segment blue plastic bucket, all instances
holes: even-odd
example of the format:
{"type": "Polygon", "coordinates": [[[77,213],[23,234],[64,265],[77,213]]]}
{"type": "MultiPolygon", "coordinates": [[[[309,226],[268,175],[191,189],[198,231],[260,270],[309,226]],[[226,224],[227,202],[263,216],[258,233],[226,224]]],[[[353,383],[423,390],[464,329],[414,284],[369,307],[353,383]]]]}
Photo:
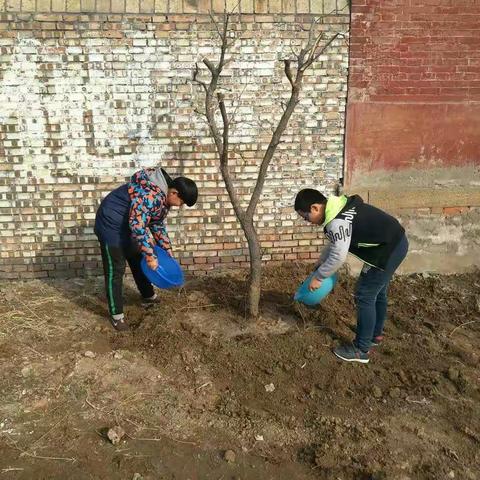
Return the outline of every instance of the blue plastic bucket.
{"type": "Polygon", "coordinates": [[[163,249],[156,246],[154,248],[154,252],[158,260],[158,267],[155,271],[148,267],[145,257],[141,260],[141,267],[144,274],[152,284],[160,288],[165,289],[182,286],[184,282],[184,276],[180,264],[163,249]]]}
{"type": "Polygon", "coordinates": [[[322,281],[320,288],[313,291],[309,291],[308,287],[312,278],[314,274],[312,273],[300,286],[294,296],[294,300],[304,303],[305,305],[312,306],[319,304],[330,292],[333,288],[336,283],[337,279],[337,275],[335,274],[323,280],[322,281]]]}

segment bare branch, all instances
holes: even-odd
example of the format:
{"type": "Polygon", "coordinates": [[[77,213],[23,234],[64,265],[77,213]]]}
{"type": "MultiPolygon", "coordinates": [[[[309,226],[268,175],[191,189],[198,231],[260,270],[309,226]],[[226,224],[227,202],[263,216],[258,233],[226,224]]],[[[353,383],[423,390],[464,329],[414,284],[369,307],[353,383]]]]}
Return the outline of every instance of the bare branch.
{"type": "Polygon", "coordinates": [[[300,72],[302,67],[304,64],[305,56],[308,52],[308,49],[305,47],[301,49],[297,57],[297,78],[298,76],[299,71],[300,72]]]}
{"type": "Polygon", "coordinates": [[[228,14],[224,14],[223,30],[221,38],[222,38],[222,41],[220,57],[218,68],[219,73],[220,73],[225,64],[225,55],[228,48],[229,47],[228,42],[228,28],[230,16],[230,14],[226,13],[228,14]]]}
{"type": "Polygon", "coordinates": [[[307,49],[310,49],[315,40],[315,33],[316,29],[315,28],[316,24],[318,24],[320,20],[319,18],[312,18],[308,32],[309,33],[308,38],[307,45],[307,49]]]}
{"type": "Polygon", "coordinates": [[[219,61],[216,67],[209,59],[204,59],[203,61],[207,66],[213,75],[215,70],[220,74],[223,68],[230,60],[225,59],[226,52],[234,43],[234,41],[228,43],[228,34],[229,22],[231,14],[229,13],[223,13],[223,19],[222,26],[221,29],[219,23],[210,11],[210,17],[215,26],[218,35],[221,41],[221,48],[219,61]]]}
{"type": "Polygon", "coordinates": [[[308,60],[312,62],[318,47],[324,36],[324,32],[322,31],[317,37],[310,51],[308,60]]]}
{"type": "MultiPolygon", "coordinates": [[[[241,0],[239,0],[235,6],[228,12],[231,16],[234,12],[239,6],[241,2],[241,0]]],[[[227,9],[227,4],[226,0],[225,0],[224,5],[224,10],[226,13],[227,9]]]]}
{"type": "Polygon", "coordinates": [[[233,57],[231,57],[229,58],[224,60],[223,65],[223,67],[225,67],[234,61],[233,57]]]}
{"type": "Polygon", "coordinates": [[[246,159],[244,155],[244,154],[240,149],[238,145],[237,145],[233,147],[232,152],[233,153],[240,156],[244,163],[248,161],[246,159]]]}
{"type": "MultiPolygon", "coordinates": [[[[306,69],[310,67],[323,53],[340,34],[338,32],[334,35],[318,50],[318,46],[323,36],[323,32],[317,39],[314,46],[311,50],[308,50],[308,58],[298,67],[299,71],[303,73],[306,69]]],[[[298,71],[297,74],[298,77],[298,71]]]]}
{"type": "Polygon", "coordinates": [[[246,213],[247,221],[253,220],[253,216],[257,206],[265,181],[267,172],[270,162],[281,139],[281,137],[287,126],[290,118],[298,102],[303,72],[297,72],[297,79],[298,79],[292,87],[291,94],[285,109],[275,130],[262,160],[254,189],[246,213]]]}
{"type": "Polygon", "coordinates": [[[222,93],[217,92],[218,82],[222,69],[227,63],[225,57],[228,46],[228,15],[225,15],[223,30],[220,34],[222,41],[220,57],[217,66],[206,57],[202,60],[211,73],[211,79],[206,89],[205,102],[205,117],[210,130],[211,135],[214,141],[220,162],[220,169],[226,188],[228,194],[236,215],[241,223],[243,228],[249,228],[245,223],[245,212],[235,189],[228,167],[229,151],[229,126],[230,124],[226,110],[224,96],[222,93]],[[217,100],[219,105],[223,123],[223,132],[221,133],[216,121],[215,114],[216,107],[215,100],[217,100]]]}
{"type": "Polygon", "coordinates": [[[242,0],[239,0],[235,6],[233,8],[231,12],[232,13],[238,8],[239,8],[241,1],[242,0]]]}
{"type": "Polygon", "coordinates": [[[218,98],[223,121],[224,123],[223,135],[221,136],[215,120],[213,101],[213,93],[216,87],[213,77],[206,95],[206,112],[207,122],[210,128],[211,134],[214,139],[220,161],[220,170],[225,183],[226,189],[236,215],[244,228],[245,211],[241,208],[241,203],[236,191],[228,169],[228,118],[226,112],[223,95],[218,93],[218,98]]]}
{"type": "Polygon", "coordinates": [[[293,57],[298,60],[298,56],[297,52],[296,52],[291,44],[289,46],[290,52],[292,56],[293,57]]]}
{"type": "Polygon", "coordinates": [[[236,115],[236,113],[240,105],[240,100],[242,97],[246,89],[248,84],[245,84],[243,89],[241,93],[238,96],[236,100],[237,102],[237,104],[232,114],[229,119],[230,123],[233,123],[236,115]]]}
{"type": "Polygon", "coordinates": [[[348,0],[344,6],[345,7],[342,7],[339,11],[338,9],[338,13],[339,13],[346,9],[350,9],[351,7],[351,0],[348,0]]]}
{"type": "Polygon", "coordinates": [[[341,38],[345,41],[345,45],[348,46],[349,46],[349,37],[347,32],[339,32],[337,38],[341,38]]]}
{"type": "Polygon", "coordinates": [[[196,109],[195,107],[194,112],[195,113],[201,116],[206,117],[206,116],[205,112],[200,111],[197,107],[196,109]]]}
{"type": "Polygon", "coordinates": [[[312,59],[312,63],[316,61],[324,52],[335,40],[341,34],[337,33],[321,48],[321,50],[317,53],[316,53],[312,59]]]}
{"type": "Polygon", "coordinates": [[[217,96],[223,123],[223,147],[220,160],[222,164],[228,165],[228,155],[229,133],[229,121],[228,116],[226,110],[224,99],[224,95],[222,93],[218,93],[217,96]]]}
{"type": "Polygon", "coordinates": [[[293,73],[292,74],[291,64],[291,60],[284,60],[284,68],[285,74],[287,77],[292,87],[294,86],[293,73]]]}
{"type": "Polygon", "coordinates": [[[265,122],[263,123],[267,123],[270,128],[265,128],[265,126],[260,122],[259,121],[254,123],[253,122],[249,122],[244,120],[243,122],[242,120],[242,125],[247,126],[258,129],[264,133],[267,134],[272,135],[273,131],[274,131],[273,124],[269,122],[265,122]]]}
{"type": "Polygon", "coordinates": [[[317,43],[318,37],[316,33],[316,26],[324,23],[324,19],[329,16],[336,13],[336,8],[331,11],[331,12],[324,14],[312,19],[309,28],[305,28],[301,25],[298,25],[300,29],[309,33],[305,48],[306,51],[309,52],[313,46],[317,43]]]}
{"type": "Polygon", "coordinates": [[[200,72],[199,67],[197,62],[195,65],[195,69],[193,75],[193,81],[197,83],[203,87],[206,92],[207,90],[207,84],[203,81],[198,78],[198,76],[200,72]]]}
{"type": "Polygon", "coordinates": [[[212,75],[213,76],[217,74],[217,69],[215,66],[209,59],[205,58],[204,57],[203,62],[207,67],[210,71],[212,75]]]}
{"type": "Polygon", "coordinates": [[[211,11],[209,13],[210,20],[211,19],[214,24],[218,35],[219,35],[220,39],[222,39],[222,34],[219,25],[218,21],[215,18],[211,11]]]}
{"type": "Polygon", "coordinates": [[[275,128],[274,125],[273,121],[271,121],[265,118],[261,118],[259,119],[261,123],[259,124],[262,126],[263,130],[268,131],[269,128],[272,134],[275,128]],[[264,127],[263,126],[263,125],[267,125],[268,127],[268,129],[264,127]]]}
{"type": "Polygon", "coordinates": [[[323,32],[315,36],[315,25],[319,23],[322,19],[316,21],[312,21],[306,46],[301,49],[297,58],[297,69],[295,79],[293,77],[290,60],[284,60],[285,68],[285,73],[292,87],[291,95],[288,101],[284,106],[282,103],[283,113],[263,157],[260,167],[256,183],[246,213],[247,221],[251,220],[256,209],[263,187],[270,162],[277,147],[281,141],[281,137],[287,126],[291,116],[295,108],[299,101],[299,96],[305,70],[310,67],[340,34],[333,35],[326,44],[319,48],[324,36],[323,32]]]}
{"type": "Polygon", "coordinates": [[[218,154],[221,155],[223,148],[223,144],[222,140],[215,118],[215,106],[213,102],[213,95],[211,90],[212,88],[213,78],[207,90],[205,102],[205,113],[209,127],[217,149],[218,154]]]}

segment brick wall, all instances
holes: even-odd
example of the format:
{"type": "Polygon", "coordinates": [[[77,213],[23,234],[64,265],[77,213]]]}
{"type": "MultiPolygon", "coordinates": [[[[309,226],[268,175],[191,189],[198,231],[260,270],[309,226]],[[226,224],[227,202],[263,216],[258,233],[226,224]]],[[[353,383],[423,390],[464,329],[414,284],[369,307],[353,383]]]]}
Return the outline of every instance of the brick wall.
{"type": "Polygon", "coordinates": [[[351,51],[350,94],[352,101],[364,100],[390,102],[412,102],[480,101],[480,37],[477,32],[480,25],[480,3],[470,0],[424,0],[413,2],[409,0],[383,1],[365,0],[354,0],[351,51]]]}
{"type": "MultiPolygon", "coordinates": [[[[375,171],[389,172],[410,169],[435,169],[452,167],[459,170],[455,175],[464,183],[471,179],[471,171],[462,176],[460,167],[479,166],[480,126],[480,2],[469,0],[425,0],[414,2],[407,0],[390,1],[368,0],[354,0],[352,11],[352,29],[351,33],[347,151],[349,182],[362,185],[364,173],[375,171]]],[[[405,186],[406,176],[401,183],[405,186]]]]}
{"type": "Polygon", "coordinates": [[[243,13],[304,14],[316,14],[345,13],[348,6],[348,0],[229,0],[84,0],[0,0],[0,11],[11,12],[45,12],[64,13],[68,12],[77,13],[125,13],[129,14],[176,13],[196,13],[223,12],[226,3],[227,10],[243,13]]]}
{"type": "Polygon", "coordinates": [[[456,271],[480,264],[479,216],[480,196],[480,2],[471,0],[395,0],[352,0],[352,14],[346,140],[346,154],[347,188],[351,191],[358,191],[371,202],[401,216],[411,239],[410,270],[428,269],[446,271],[456,271]]]}
{"type": "MultiPolygon", "coordinates": [[[[0,278],[24,278],[99,273],[99,254],[92,228],[96,209],[102,197],[140,167],[162,164],[172,173],[187,175],[199,182],[200,200],[195,208],[172,212],[168,221],[175,250],[187,269],[203,271],[219,267],[246,266],[247,249],[220,178],[215,153],[204,122],[193,113],[203,97],[190,80],[194,62],[217,51],[215,26],[204,12],[220,2],[96,1],[6,1],[0,20],[0,278]]],[[[342,172],[344,107],[346,91],[347,47],[340,39],[307,75],[301,101],[270,169],[257,217],[265,260],[306,259],[318,256],[319,234],[298,220],[292,210],[293,195],[302,187],[313,185],[332,190],[342,172]]],[[[225,72],[224,84],[229,107],[237,107],[238,122],[231,138],[237,152],[232,160],[232,169],[245,200],[253,186],[261,153],[269,142],[269,121],[279,119],[281,99],[289,93],[281,61],[302,42],[297,24],[309,25],[311,14],[340,8],[329,16],[324,27],[330,31],[347,31],[349,18],[341,1],[270,2],[241,2],[242,15],[233,19],[238,39],[233,51],[235,59],[225,72]]]]}

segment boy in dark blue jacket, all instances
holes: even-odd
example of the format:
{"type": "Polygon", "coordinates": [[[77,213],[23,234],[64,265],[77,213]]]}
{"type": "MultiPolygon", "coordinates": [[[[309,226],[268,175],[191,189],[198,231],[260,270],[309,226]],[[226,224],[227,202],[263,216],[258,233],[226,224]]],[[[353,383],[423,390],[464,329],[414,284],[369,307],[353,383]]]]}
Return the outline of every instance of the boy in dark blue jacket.
{"type": "Polygon", "coordinates": [[[407,254],[408,248],[408,241],[403,228],[395,218],[375,207],[365,203],[358,195],[348,196],[332,196],[327,199],[318,190],[304,189],[297,194],[294,207],[298,214],[311,223],[322,226],[330,244],[323,252],[316,266],[315,274],[310,283],[310,291],[320,287],[322,280],[332,275],[343,265],[349,252],[365,263],[357,283],[355,298],[357,306],[357,326],[356,337],[352,345],[340,346],[334,350],[335,355],[343,360],[364,363],[369,363],[369,349],[383,341],[383,332],[387,308],[387,290],[392,276],[407,254]]]}
{"type": "Polygon", "coordinates": [[[95,232],[100,242],[111,325],[117,330],[128,330],[123,311],[123,278],[127,261],[128,262],[136,285],[146,304],[152,303],[156,297],[153,287],[141,270],[140,262],[144,256],[149,267],[155,270],[159,265],[153,249],[156,244],[171,254],[171,245],[164,221],[171,207],[186,204],[191,207],[196,203],[198,192],[196,184],[190,179],[183,177],[172,179],[162,168],[141,170],[132,176],[130,182],[119,187],[107,195],[101,203],[96,215],[95,232]]]}

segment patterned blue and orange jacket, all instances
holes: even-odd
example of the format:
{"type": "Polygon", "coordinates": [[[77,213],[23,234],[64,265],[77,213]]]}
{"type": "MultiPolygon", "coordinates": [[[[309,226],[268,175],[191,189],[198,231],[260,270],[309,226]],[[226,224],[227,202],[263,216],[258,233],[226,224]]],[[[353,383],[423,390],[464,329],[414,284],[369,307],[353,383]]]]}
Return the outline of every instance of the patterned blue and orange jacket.
{"type": "Polygon", "coordinates": [[[165,183],[162,188],[151,181],[148,174],[153,173],[153,169],[144,169],[134,174],[131,178],[130,182],[119,187],[108,194],[101,203],[96,215],[95,226],[95,233],[101,242],[111,246],[128,246],[133,241],[144,256],[154,256],[153,248],[156,244],[171,254],[171,244],[164,221],[169,211],[166,201],[167,188],[165,183]]]}

